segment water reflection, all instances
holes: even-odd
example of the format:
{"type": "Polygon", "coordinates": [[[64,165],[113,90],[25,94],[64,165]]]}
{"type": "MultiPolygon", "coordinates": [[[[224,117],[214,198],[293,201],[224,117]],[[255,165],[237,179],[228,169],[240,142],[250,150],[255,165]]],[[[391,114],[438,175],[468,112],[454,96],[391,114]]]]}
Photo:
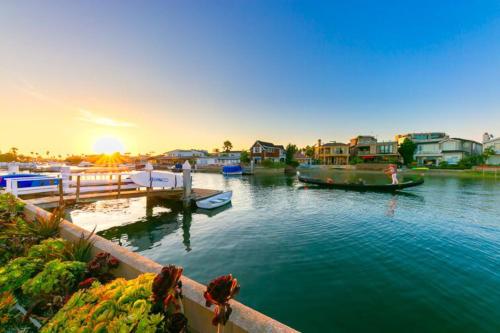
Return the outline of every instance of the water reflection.
{"type": "MultiPolygon", "coordinates": [[[[146,199],[146,213],[143,217],[131,223],[117,225],[101,231],[98,234],[122,245],[133,247],[135,251],[141,251],[149,249],[158,244],[163,238],[180,230],[182,231],[182,242],[187,252],[191,251],[191,237],[190,230],[193,218],[193,213],[206,215],[212,217],[222,212],[231,208],[231,205],[226,205],[213,210],[207,210],[183,207],[182,203],[172,201],[168,201],[160,198],[150,197],[146,199]],[[158,208],[163,208],[158,212],[158,208]]],[[[120,207],[127,207],[127,204],[120,204],[120,207]]],[[[113,205],[108,203],[108,207],[113,205]]],[[[121,210],[122,215],[124,210],[121,210]]]]}

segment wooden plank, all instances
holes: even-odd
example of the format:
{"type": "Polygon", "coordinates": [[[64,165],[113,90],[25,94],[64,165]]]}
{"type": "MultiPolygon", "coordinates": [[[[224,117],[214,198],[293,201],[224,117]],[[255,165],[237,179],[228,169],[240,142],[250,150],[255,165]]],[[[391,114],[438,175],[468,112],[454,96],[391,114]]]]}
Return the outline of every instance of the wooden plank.
{"type": "MultiPolygon", "coordinates": [[[[181,201],[183,196],[183,188],[173,189],[160,189],[152,190],[149,192],[142,190],[123,190],[123,186],[119,194],[121,198],[148,196],[155,196],[170,200],[181,201]]],[[[81,202],[92,202],[100,200],[115,199],[118,195],[118,191],[109,191],[111,192],[88,193],[80,193],[78,200],[81,202]]],[[[46,208],[55,207],[61,199],[59,196],[45,196],[47,197],[34,198],[24,200],[32,204],[46,208]]],[[[193,188],[191,196],[191,200],[197,200],[204,199],[223,192],[222,191],[209,189],[203,189],[193,188]]],[[[64,195],[63,198],[68,205],[76,203],[76,195],[64,195]]]]}

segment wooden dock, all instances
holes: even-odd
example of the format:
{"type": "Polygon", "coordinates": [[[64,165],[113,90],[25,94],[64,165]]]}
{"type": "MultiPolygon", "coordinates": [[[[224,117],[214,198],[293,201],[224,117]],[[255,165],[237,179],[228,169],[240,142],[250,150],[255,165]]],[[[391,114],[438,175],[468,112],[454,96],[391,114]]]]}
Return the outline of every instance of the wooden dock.
{"type": "MultiPolygon", "coordinates": [[[[63,199],[66,205],[74,204],[78,202],[83,203],[93,202],[103,200],[138,197],[146,196],[162,198],[166,200],[183,201],[183,188],[173,189],[137,190],[128,190],[108,192],[88,193],[80,194],[78,200],[75,194],[68,195],[64,195],[63,199]]],[[[51,196],[47,196],[35,198],[25,198],[24,200],[29,203],[44,208],[52,208],[57,207],[61,199],[59,195],[53,195],[51,196]]],[[[207,198],[218,194],[222,192],[222,191],[217,190],[193,188],[191,191],[190,201],[194,201],[207,198]]]]}

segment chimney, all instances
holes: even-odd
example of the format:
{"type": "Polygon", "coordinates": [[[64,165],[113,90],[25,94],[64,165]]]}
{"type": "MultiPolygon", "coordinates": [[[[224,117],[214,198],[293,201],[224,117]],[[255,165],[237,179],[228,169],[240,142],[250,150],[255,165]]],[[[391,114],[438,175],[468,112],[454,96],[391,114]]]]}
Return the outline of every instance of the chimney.
{"type": "Polygon", "coordinates": [[[321,139],[318,139],[318,147],[321,147],[321,139]]]}

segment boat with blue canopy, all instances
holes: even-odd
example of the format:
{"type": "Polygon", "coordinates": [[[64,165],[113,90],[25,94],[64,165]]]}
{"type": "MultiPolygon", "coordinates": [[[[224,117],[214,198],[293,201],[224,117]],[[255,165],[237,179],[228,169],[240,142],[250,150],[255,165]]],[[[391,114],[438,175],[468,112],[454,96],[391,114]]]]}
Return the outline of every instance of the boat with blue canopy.
{"type": "Polygon", "coordinates": [[[228,165],[222,167],[222,173],[225,175],[241,175],[243,174],[243,170],[241,166],[239,165],[228,165]]]}

